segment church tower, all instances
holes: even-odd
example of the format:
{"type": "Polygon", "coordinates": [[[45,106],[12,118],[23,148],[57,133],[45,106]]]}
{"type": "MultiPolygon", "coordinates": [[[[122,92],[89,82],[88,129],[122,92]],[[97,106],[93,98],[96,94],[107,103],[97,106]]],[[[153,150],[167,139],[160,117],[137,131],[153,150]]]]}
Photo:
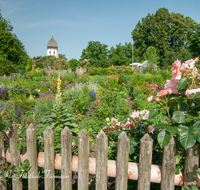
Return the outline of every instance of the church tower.
{"type": "Polygon", "coordinates": [[[47,56],[52,55],[56,57],[57,59],[58,57],[58,45],[54,38],[53,39],[53,35],[52,33],[52,38],[48,41],[47,46],[47,55],[46,53],[47,56]]]}

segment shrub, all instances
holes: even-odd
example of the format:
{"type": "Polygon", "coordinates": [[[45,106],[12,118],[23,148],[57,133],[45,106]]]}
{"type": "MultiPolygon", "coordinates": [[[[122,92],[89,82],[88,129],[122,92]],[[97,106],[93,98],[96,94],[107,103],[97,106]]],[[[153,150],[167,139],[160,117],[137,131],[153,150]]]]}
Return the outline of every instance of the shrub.
{"type": "Polygon", "coordinates": [[[24,94],[26,93],[25,87],[23,85],[19,84],[15,84],[11,89],[10,87],[10,92],[11,96],[14,96],[24,94]]]}
{"type": "Polygon", "coordinates": [[[60,59],[59,59],[54,62],[54,66],[56,70],[65,70],[69,69],[69,62],[62,58],[60,59]]]}
{"type": "Polygon", "coordinates": [[[87,96],[79,95],[79,96],[75,98],[72,104],[72,106],[75,110],[77,113],[85,114],[89,109],[89,101],[87,96]]]}

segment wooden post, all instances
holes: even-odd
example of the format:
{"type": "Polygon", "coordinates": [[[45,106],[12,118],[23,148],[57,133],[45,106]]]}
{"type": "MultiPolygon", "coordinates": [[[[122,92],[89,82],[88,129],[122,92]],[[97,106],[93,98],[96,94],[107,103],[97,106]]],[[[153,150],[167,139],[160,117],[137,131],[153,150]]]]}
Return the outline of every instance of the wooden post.
{"type": "Polygon", "coordinates": [[[36,131],[33,125],[34,124],[30,124],[26,131],[26,135],[27,149],[27,158],[29,161],[29,165],[30,163],[31,168],[28,172],[28,189],[31,190],[38,190],[38,174],[37,157],[37,152],[36,135],[36,131]]]}
{"type": "Polygon", "coordinates": [[[199,167],[199,144],[196,144],[196,145],[192,147],[187,149],[186,152],[185,160],[184,171],[184,186],[191,186],[193,183],[193,185],[197,185],[197,182],[198,176],[196,171],[199,167]]]}
{"type": "MultiPolygon", "coordinates": [[[[4,143],[4,135],[2,131],[0,131],[0,155],[1,153],[0,158],[0,166],[3,166],[5,163],[5,158],[4,143]]],[[[7,184],[6,179],[2,177],[2,172],[0,175],[0,190],[7,190],[7,184]]]]}
{"type": "Polygon", "coordinates": [[[45,190],[55,190],[55,164],[54,147],[54,134],[51,128],[49,127],[47,127],[44,132],[44,160],[45,184],[45,190]]]}
{"type": "Polygon", "coordinates": [[[104,132],[101,130],[98,134],[96,140],[96,190],[107,190],[107,162],[108,150],[107,152],[108,146],[108,139],[104,132]]]}
{"type": "Polygon", "coordinates": [[[150,186],[151,172],[152,154],[153,145],[153,141],[149,134],[145,134],[140,141],[140,149],[139,166],[138,184],[138,190],[150,190],[150,186]]]}
{"type": "MultiPolygon", "coordinates": [[[[17,151],[17,146],[18,142],[17,141],[19,140],[19,136],[17,132],[17,128],[15,124],[13,123],[10,128],[11,128],[11,130],[9,134],[10,134],[10,146],[11,160],[11,164],[13,164],[15,169],[21,165],[20,162],[20,151],[21,150],[17,151]]],[[[13,190],[22,190],[22,180],[21,176],[20,176],[15,179],[14,178],[13,176],[12,183],[13,190]]]]}
{"type": "Polygon", "coordinates": [[[89,136],[85,130],[84,129],[79,133],[78,138],[79,136],[78,143],[78,153],[79,157],[78,162],[78,190],[88,190],[89,178],[89,136]]]}
{"type": "Polygon", "coordinates": [[[128,167],[129,149],[129,139],[124,131],[118,137],[117,158],[116,175],[116,190],[122,190],[127,189],[128,171],[128,167]]]}
{"type": "Polygon", "coordinates": [[[168,145],[164,147],[163,157],[162,161],[162,165],[161,182],[161,190],[174,190],[175,171],[176,167],[176,143],[174,138],[172,136],[171,139],[168,145]]]}
{"type": "Polygon", "coordinates": [[[68,127],[66,127],[62,130],[61,135],[61,178],[61,189],[64,190],[72,190],[72,166],[71,168],[72,162],[72,134],[68,127]]]}

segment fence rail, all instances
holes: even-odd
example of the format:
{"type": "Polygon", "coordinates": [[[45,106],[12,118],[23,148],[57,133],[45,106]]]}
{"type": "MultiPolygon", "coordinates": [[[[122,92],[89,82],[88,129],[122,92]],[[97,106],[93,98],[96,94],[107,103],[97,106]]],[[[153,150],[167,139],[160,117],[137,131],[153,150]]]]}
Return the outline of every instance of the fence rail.
{"type": "MultiPolygon", "coordinates": [[[[78,156],[72,156],[72,133],[66,126],[61,133],[61,155],[57,154],[55,156],[54,147],[54,134],[51,128],[48,126],[44,132],[44,152],[37,152],[36,139],[36,130],[32,124],[26,129],[27,152],[21,155],[20,156],[20,151],[17,151],[17,142],[19,139],[16,127],[14,123],[11,128],[10,147],[10,153],[4,150],[3,132],[0,132],[0,139],[1,165],[6,162],[14,164],[17,168],[26,158],[28,158],[31,168],[28,174],[28,185],[29,190],[38,190],[38,178],[33,176],[38,176],[38,167],[42,167],[49,173],[45,172],[45,190],[55,190],[55,169],[61,170],[61,189],[72,189],[72,171],[78,172],[78,190],[88,190],[89,186],[89,174],[96,174],[96,190],[107,190],[107,177],[116,177],[115,190],[123,190],[127,189],[127,179],[138,180],[138,190],[150,190],[150,182],[161,183],[161,190],[173,190],[175,185],[180,186],[184,185],[189,186],[192,184],[196,185],[200,188],[200,179],[196,172],[199,167],[199,145],[195,145],[195,146],[186,150],[186,156],[185,160],[184,175],[181,171],[180,175],[175,175],[176,159],[176,147],[175,140],[171,138],[170,143],[164,148],[163,153],[162,167],[155,165],[151,165],[152,161],[152,155],[153,141],[149,135],[146,133],[140,141],[140,152],[139,163],[128,162],[129,152],[129,139],[123,131],[118,137],[117,160],[107,160],[107,155],[108,139],[103,131],[99,132],[96,139],[96,158],[89,158],[89,137],[87,133],[84,129],[79,133],[78,140],[78,156]]],[[[22,189],[22,181],[19,177],[18,179],[12,179],[12,188],[15,190],[22,189]]],[[[1,178],[0,181],[0,189],[4,190],[7,188],[5,179],[1,178]]]]}

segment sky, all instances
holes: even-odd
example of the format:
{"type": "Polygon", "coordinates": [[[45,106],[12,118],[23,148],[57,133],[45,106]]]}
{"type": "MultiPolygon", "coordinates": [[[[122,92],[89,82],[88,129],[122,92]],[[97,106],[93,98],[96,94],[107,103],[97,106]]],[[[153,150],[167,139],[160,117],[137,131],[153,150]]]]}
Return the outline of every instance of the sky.
{"type": "Polygon", "coordinates": [[[79,59],[83,51],[87,46],[89,41],[99,41],[100,43],[108,45],[108,49],[120,43],[123,45],[126,42],[132,42],[131,33],[140,19],[148,15],[148,13],[153,14],[160,8],[167,8],[171,14],[171,12],[180,13],[191,18],[198,23],[200,23],[200,0],[120,0],[53,0],[0,0],[0,7],[2,16],[10,21],[11,25],[14,27],[13,31],[25,47],[25,49],[30,57],[45,56],[48,42],[51,38],[53,32],[53,38],[57,41],[59,54],[65,54],[65,57],[69,60],[73,58],[79,59]]]}

